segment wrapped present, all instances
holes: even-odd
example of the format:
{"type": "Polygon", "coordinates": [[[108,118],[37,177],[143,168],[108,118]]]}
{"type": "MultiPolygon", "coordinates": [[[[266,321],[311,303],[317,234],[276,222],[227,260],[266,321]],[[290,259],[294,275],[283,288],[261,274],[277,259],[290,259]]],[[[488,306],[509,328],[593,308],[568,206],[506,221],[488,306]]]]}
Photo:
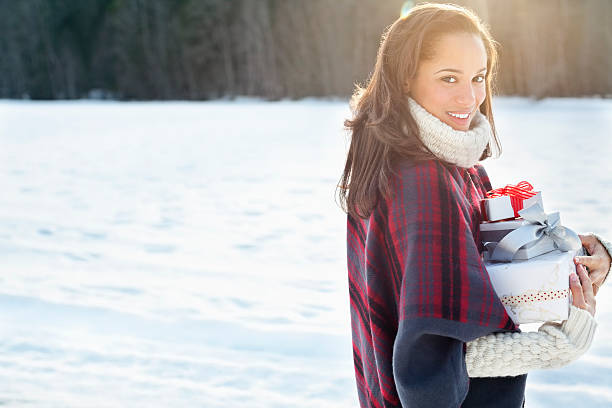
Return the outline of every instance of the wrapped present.
{"type": "Polygon", "coordinates": [[[512,262],[519,250],[526,250],[530,248],[534,253],[535,244],[539,244],[540,251],[546,246],[540,241],[552,241],[555,247],[565,252],[580,249],[582,245],[579,237],[574,231],[561,225],[559,212],[546,214],[538,203],[518,211],[523,220],[517,220],[513,224],[512,222],[481,224],[481,230],[485,229],[484,236],[490,239],[499,239],[495,243],[494,248],[484,239],[490,261],[497,262],[512,262]],[[511,230],[504,230],[504,225],[513,225],[517,228],[511,230]],[[495,230],[494,224],[498,224],[502,228],[495,230]]]}
{"type": "Polygon", "coordinates": [[[484,220],[491,221],[495,221],[509,219],[514,218],[514,211],[511,204],[511,200],[509,196],[498,196],[500,197],[488,198],[481,200],[481,212],[484,220]]]}
{"type": "Polygon", "coordinates": [[[555,250],[528,260],[521,260],[508,263],[500,263],[484,262],[493,287],[512,320],[517,324],[542,322],[568,319],[570,301],[569,282],[569,275],[576,269],[572,259],[581,249],[565,251],[555,250]]]}
{"type": "Polygon", "coordinates": [[[559,213],[546,214],[540,204],[537,203],[519,211],[520,220],[493,223],[480,225],[485,229],[484,236],[499,241],[486,243],[487,250],[485,263],[492,285],[510,316],[516,324],[566,319],[568,315],[569,299],[569,274],[576,269],[572,258],[583,248],[580,239],[574,231],[561,225],[559,213]],[[518,255],[522,250],[524,260],[519,260],[518,255]],[[547,252],[536,256],[530,256],[540,251],[547,252]],[[556,249],[549,251],[551,245],[556,249]]]}
{"type": "Polygon", "coordinates": [[[543,207],[541,192],[535,192],[532,185],[526,181],[522,181],[516,185],[508,185],[502,188],[492,190],[487,193],[487,197],[481,201],[481,211],[484,220],[491,221],[495,221],[515,218],[519,217],[519,211],[537,203],[543,207]]]}
{"type": "MultiPolygon", "coordinates": [[[[531,221],[520,218],[514,220],[494,222],[486,222],[480,224],[480,231],[481,239],[485,246],[486,250],[485,255],[485,259],[489,260],[489,256],[495,249],[497,243],[504,239],[511,232],[521,227],[531,224],[531,221]]],[[[556,246],[554,242],[551,238],[544,234],[540,239],[528,243],[517,249],[511,260],[525,260],[555,250],[556,246]]]]}

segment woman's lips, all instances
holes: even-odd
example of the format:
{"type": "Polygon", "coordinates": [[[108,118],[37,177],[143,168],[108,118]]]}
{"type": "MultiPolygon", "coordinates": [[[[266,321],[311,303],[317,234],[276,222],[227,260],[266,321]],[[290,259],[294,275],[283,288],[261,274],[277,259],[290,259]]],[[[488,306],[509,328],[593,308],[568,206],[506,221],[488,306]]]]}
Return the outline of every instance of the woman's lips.
{"type": "Polygon", "coordinates": [[[466,128],[469,124],[472,116],[473,116],[473,111],[446,111],[447,115],[451,120],[451,121],[459,126],[466,128]],[[467,116],[463,118],[462,118],[452,115],[452,114],[464,116],[467,116]]]}

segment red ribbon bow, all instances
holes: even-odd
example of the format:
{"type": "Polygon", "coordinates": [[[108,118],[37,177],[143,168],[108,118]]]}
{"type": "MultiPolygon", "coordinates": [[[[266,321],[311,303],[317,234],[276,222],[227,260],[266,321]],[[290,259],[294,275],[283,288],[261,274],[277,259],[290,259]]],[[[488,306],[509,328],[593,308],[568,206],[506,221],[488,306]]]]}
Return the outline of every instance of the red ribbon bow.
{"type": "Polygon", "coordinates": [[[536,192],[533,192],[533,186],[529,182],[525,181],[520,181],[517,185],[513,185],[509,184],[505,187],[491,190],[487,193],[487,197],[491,198],[503,196],[515,196],[519,198],[524,199],[530,198],[536,195],[536,192]]]}

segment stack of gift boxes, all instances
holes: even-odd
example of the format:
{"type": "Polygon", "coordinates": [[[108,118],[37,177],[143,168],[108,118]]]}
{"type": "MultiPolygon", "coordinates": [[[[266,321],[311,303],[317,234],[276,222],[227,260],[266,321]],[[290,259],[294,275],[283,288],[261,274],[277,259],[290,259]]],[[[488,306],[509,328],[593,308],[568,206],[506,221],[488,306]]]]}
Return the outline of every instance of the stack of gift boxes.
{"type": "Polygon", "coordinates": [[[481,201],[481,210],[484,220],[480,226],[481,238],[486,249],[483,256],[492,285],[509,315],[516,324],[563,320],[567,319],[570,301],[569,276],[576,269],[572,259],[582,248],[579,237],[571,229],[561,226],[559,213],[545,214],[541,192],[533,191],[533,187],[527,181],[488,192],[487,197],[481,201]]]}

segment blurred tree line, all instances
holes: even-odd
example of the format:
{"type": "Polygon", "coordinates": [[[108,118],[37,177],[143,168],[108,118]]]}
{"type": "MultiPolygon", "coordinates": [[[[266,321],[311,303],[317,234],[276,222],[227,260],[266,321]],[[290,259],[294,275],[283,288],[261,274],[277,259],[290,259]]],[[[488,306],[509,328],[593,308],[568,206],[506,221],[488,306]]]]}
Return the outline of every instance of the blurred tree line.
{"type": "MultiPolygon", "coordinates": [[[[381,34],[399,15],[404,0],[17,0],[0,0],[0,97],[44,99],[75,98],[104,95],[120,99],[206,99],[239,95],[261,96],[272,99],[311,96],[346,96],[351,94],[355,82],[364,82],[373,66],[381,34]]],[[[612,0],[516,0],[510,1],[456,0],[455,3],[471,7],[490,25],[492,33],[501,45],[501,63],[498,87],[500,93],[510,95],[549,96],[612,95],[612,0]]]]}

